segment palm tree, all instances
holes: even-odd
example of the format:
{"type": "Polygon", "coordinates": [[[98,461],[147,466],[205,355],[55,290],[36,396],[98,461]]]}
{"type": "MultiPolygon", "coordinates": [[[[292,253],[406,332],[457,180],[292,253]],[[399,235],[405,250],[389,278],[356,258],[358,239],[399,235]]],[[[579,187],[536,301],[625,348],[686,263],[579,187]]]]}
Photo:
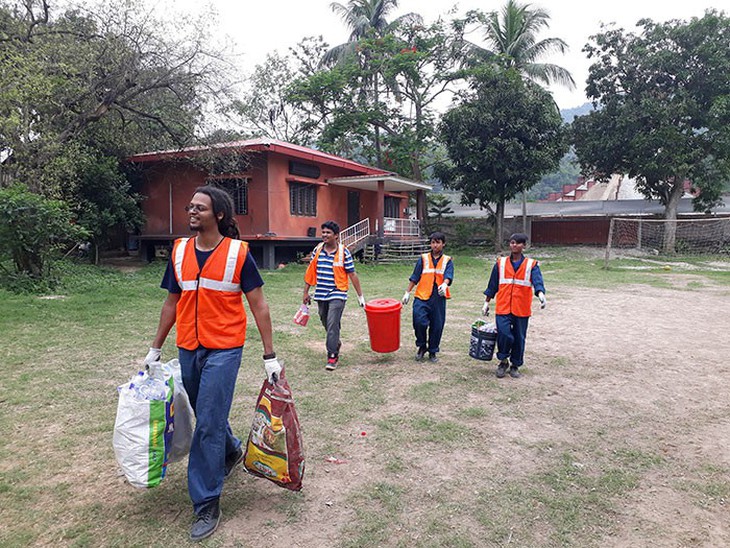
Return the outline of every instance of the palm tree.
{"type": "Polygon", "coordinates": [[[330,4],[332,11],[339,15],[350,31],[348,41],[332,48],[325,53],[321,61],[322,65],[329,66],[355,55],[358,41],[367,37],[382,37],[396,25],[413,22],[422,22],[421,15],[411,13],[401,16],[389,23],[386,18],[391,11],[398,7],[398,0],[350,0],[346,6],[336,1],[330,4]]]}
{"type": "MultiPolygon", "coordinates": [[[[332,48],[325,53],[320,62],[320,66],[332,66],[339,63],[343,63],[356,58],[358,42],[365,38],[376,38],[384,36],[398,25],[422,21],[421,15],[410,13],[399,17],[389,23],[386,18],[389,13],[398,6],[398,0],[349,0],[346,6],[337,2],[330,3],[331,9],[340,16],[350,30],[350,35],[348,41],[332,48]]],[[[367,88],[372,86],[372,95],[376,111],[378,106],[380,94],[378,72],[373,70],[373,76],[363,81],[363,94],[367,94],[367,88]]],[[[380,127],[376,124],[374,128],[374,143],[376,155],[377,166],[382,168],[382,155],[380,137],[380,127]]],[[[366,68],[370,61],[366,53],[363,59],[363,64],[366,68]]]]}
{"type": "Polygon", "coordinates": [[[569,71],[564,68],[554,64],[538,62],[540,58],[547,54],[554,52],[566,53],[567,45],[561,38],[547,38],[538,40],[537,36],[542,29],[549,27],[550,16],[546,10],[538,8],[532,10],[530,4],[519,5],[515,0],[508,0],[499,13],[495,11],[487,14],[476,12],[471,15],[478,19],[483,27],[484,35],[488,45],[486,49],[474,45],[474,51],[481,60],[488,59],[504,66],[516,68],[522,75],[541,84],[550,85],[554,83],[563,85],[571,89],[575,88],[575,83],[569,71]]]}

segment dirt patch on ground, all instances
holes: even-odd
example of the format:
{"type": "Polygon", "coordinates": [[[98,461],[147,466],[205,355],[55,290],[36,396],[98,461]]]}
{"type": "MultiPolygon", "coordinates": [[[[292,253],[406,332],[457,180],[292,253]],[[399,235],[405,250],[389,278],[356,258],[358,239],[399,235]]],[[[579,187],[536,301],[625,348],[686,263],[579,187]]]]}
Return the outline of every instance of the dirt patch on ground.
{"type": "MultiPolygon", "coordinates": [[[[686,293],[637,285],[613,291],[561,287],[551,290],[549,308],[536,312],[530,326],[527,360],[523,379],[494,380],[491,366],[467,360],[457,346],[465,344],[462,333],[450,324],[439,365],[414,364],[411,357],[409,318],[404,318],[403,334],[406,341],[392,367],[403,368],[398,382],[388,386],[387,399],[393,403],[359,422],[336,440],[337,454],[347,461],[340,465],[325,462],[324,440],[308,439],[309,465],[301,506],[293,523],[281,522],[280,512],[272,511],[271,497],[278,491],[260,480],[256,486],[257,500],[250,511],[227,518],[221,533],[224,542],[256,536],[272,546],[332,547],[357,517],[352,497],[367,490],[369,484],[389,478],[383,461],[394,454],[408,461],[406,487],[413,521],[397,537],[403,542],[420,542],[418,517],[436,513],[449,486],[472,484],[475,493],[496,476],[527,477],[544,466],[543,455],[559,448],[596,446],[570,465],[576,468],[600,468],[600,459],[619,449],[629,451],[629,459],[645,458],[659,464],[638,476],[638,484],[616,502],[617,513],[609,535],[594,540],[600,546],[730,546],[730,531],[726,520],[730,434],[730,385],[726,382],[730,371],[726,357],[730,352],[730,296],[710,286],[686,293]],[[468,421],[466,438],[453,444],[418,445],[420,453],[406,459],[410,446],[408,435],[398,439],[401,447],[387,450],[377,416],[403,413],[403,429],[409,428],[408,416],[424,414],[458,421],[453,407],[485,410],[481,419],[468,421]],[[484,385],[483,393],[471,391],[461,400],[411,401],[412,387],[429,383],[447,383],[459,379],[484,385]],[[273,518],[279,523],[274,529],[265,526],[273,518]]],[[[337,372],[345,383],[357,382],[358,368],[344,368],[337,372]]],[[[509,530],[516,544],[520,530],[509,530]]],[[[321,340],[310,347],[321,351],[321,340]]],[[[546,536],[545,545],[557,544],[546,536]]]]}
{"type": "MultiPolygon", "coordinates": [[[[439,364],[414,363],[410,308],[403,313],[401,350],[385,357],[367,351],[363,312],[350,302],[344,314],[342,366],[330,374],[324,371],[324,333],[315,314],[305,332],[294,326],[285,334],[300,337],[306,358],[307,375],[289,374],[295,395],[300,397],[307,465],[303,491],[296,495],[239,471],[227,481],[222,500],[223,520],[212,545],[318,548],[340,546],[659,546],[730,546],[727,511],[730,488],[730,362],[730,291],[708,282],[684,288],[697,279],[680,276],[669,289],[630,284],[616,291],[550,286],[548,309],[536,310],[530,324],[525,367],[521,379],[495,379],[494,364],[468,359],[468,327],[473,311],[466,303],[451,303],[439,364]],[[601,507],[600,521],[592,522],[589,505],[601,507]],[[577,513],[577,526],[566,520],[577,513]],[[348,402],[357,413],[349,419],[348,402]]],[[[126,530],[149,513],[164,517],[169,538],[179,542],[187,533],[191,515],[186,496],[184,463],[173,463],[162,486],[146,494],[132,489],[111,469],[99,474],[99,445],[76,448],[63,477],[46,477],[50,500],[54,489],[66,495],[64,507],[113,508],[114,521],[106,526],[126,530]]],[[[239,435],[245,435],[261,371],[244,368],[231,422],[239,435]]],[[[57,546],[60,531],[48,531],[40,543],[57,546]]],[[[114,462],[109,444],[103,445],[103,459],[114,462]]],[[[69,516],[66,529],[83,525],[69,516]]]]}

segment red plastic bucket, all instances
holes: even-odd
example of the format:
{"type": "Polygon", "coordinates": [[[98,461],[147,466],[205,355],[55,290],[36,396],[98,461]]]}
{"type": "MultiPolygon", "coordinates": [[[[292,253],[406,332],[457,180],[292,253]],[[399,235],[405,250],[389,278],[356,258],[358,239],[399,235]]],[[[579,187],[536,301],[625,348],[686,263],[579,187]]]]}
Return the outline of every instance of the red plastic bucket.
{"type": "Polygon", "coordinates": [[[400,328],[402,303],[394,299],[373,299],[365,304],[365,310],[367,318],[371,349],[376,352],[383,353],[393,352],[398,350],[400,345],[400,328]]]}

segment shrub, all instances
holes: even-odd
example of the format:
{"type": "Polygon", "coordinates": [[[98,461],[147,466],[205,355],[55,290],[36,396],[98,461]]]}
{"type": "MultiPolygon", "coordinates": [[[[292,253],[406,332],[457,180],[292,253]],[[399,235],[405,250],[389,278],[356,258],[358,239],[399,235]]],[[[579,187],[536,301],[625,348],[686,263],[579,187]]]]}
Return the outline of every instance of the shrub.
{"type": "Polygon", "coordinates": [[[87,236],[86,230],[74,225],[68,207],[61,201],[48,199],[33,193],[20,183],[10,187],[0,189],[0,214],[5,220],[0,226],[0,257],[3,263],[12,263],[12,271],[4,267],[3,285],[12,290],[37,290],[53,285],[52,267],[54,258],[58,255],[59,250],[83,239],[87,236]]]}

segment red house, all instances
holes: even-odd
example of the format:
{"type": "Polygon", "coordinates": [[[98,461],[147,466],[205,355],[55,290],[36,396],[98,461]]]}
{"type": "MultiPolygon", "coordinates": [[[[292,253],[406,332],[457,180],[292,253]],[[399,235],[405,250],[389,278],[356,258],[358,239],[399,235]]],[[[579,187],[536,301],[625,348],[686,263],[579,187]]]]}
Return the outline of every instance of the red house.
{"type": "Polygon", "coordinates": [[[353,251],[378,238],[419,236],[419,220],[408,219],[408,192],[416,192],[417,211],[425,211],[425,192],[431,186],[403,178],[396,174],[312,149],[276,140],[253,139],[220,144],[209,147],[194,147],[173,151],[141,153],[127,159],[139,168],[142,182],[143,210],[148,221],[138,238],[143,255],[152,258],[156,247],[169,246],[175,238],[190,235],[185,208],[197,186],[214,184],[230,192],[234,201],[241,238],[248,241],[256,259],[263,268],[275,268],[277,264],[295,259],[298,253],[309,251],[319,240],[319,228],[322,222],[332,219],[342,227],[341,239],[353,251]]]}

